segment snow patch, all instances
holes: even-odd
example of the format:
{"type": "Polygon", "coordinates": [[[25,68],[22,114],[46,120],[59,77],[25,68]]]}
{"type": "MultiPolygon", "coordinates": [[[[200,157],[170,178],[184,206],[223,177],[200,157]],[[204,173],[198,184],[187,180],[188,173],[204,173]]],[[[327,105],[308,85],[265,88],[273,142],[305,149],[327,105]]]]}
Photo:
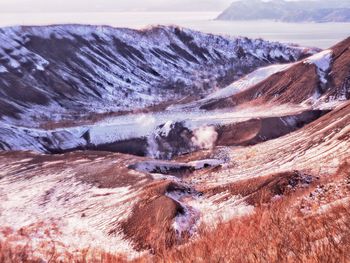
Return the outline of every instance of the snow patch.
{"type": "Polygon", "coordinates": [[[0,73],[3,73],[8,72],[7,68],[2,65],[0,65],[0,73]]]}
{"type": "Polygon", "coordinates": [[[196,223],[199,218],[199,212],[189,207],[185,207],[182,209],[184,209],[183,213],[176,216],[172,225],[176,233],[181,237],[182,233],[188,233],[192,236],[194,234],[197,228],[197,227],[196,223]]]}
{"type": "Polygon", "coordinates": [[[224,163],[224,161],[216,159],[204,159],[206,160],[201,160],[184,163],[179,162],[161,161],[148,161],[140,162],[136,164],[130,166],[129,168],[134,169],[138,171],[147,173],[164,174],[169,174],[170,171],[176,172],[177,171],[184,171],[185,170],[190,171],[199,170],[205,168],[212,167],[216,167],[224,163]]]}
{"type": "Polygon", "coordinates": [[[308,58],[303,62],[306,64],[314,64],[317,68],[317,72],[319,76],[320,80],[323,84],[327,84],[327,79],[328,71],[329,71],[332,60],[332,56],[333,54],[332,50],[325,50],[312,56],[308,58]]]}
{"type": "Polygon", "coordinates": [[[225,192],[209,197],[201,197],[194,199],[189,202],[189,205],[195,209],[201,212],[201,216],[198,224],[202,224],[213,226],[221,222],[226,222],[236,217],[238,217],[253,213],[255,207],[245,203],[240,196],[232,196],[229,192],[225,192]]]}
{"type": "Polygon", "coordinates": [[[40,57],[40,58],[35,65],[36,69],[40,71],[45,71],[46,68],[49,64],[50,63],[46,60],[40,57]]]}
{"type": "Polygon", "coordinates": [[[204,100],[219,99],[229,97],[255,85],[276,73],[286,70],[296,63],[291,63],[289,64],[281,64],[269,66],[257,69],[257,70],[249,74],[225,88],[215,92],[205,98],[204,100]]]}
{"type": "Polygon", "coordinates": [[[149,173],[164,174],[168,174],[170,170],[171,171],[174,171],[184,169],[193,169],[193,167],[185,163],[170,162],[164,161],[144,161],[131,166],[128,168],[134,169],[141,172],[149,173]]]}
{"type": "Polygon", "coordinates": [[[193,235],[197,229],[198,226],[197,223],[200,218],[200,211],[188,205],[188,199],[195,198],[196,194],[189,191],[184,191],[178,190],[180,191],[175,191],[166,193],[166,196],[177,202],[182,206],[183,210],[182,212],[177,214],[172,225],[178,237],[181,239],[182,233],[188,233],[191,235],[193,235]]]}
{"type": "Polygon", "coordinates": [[[184,212],[177,215],[174,221],[173,226],[177,233],[187,232],[192,234],[203,224],[209,226],[215,226],[221,222],[226,222],[234,218],[252,213],[254,210],[254,206],[248,205],[244,202],[240,196],[233,196],[229,193],[225,192],[211,196],[204,196],[197,193],[182,191],[175,191],[173,192],[167,193],[167,196],[180,203],[184,210],[184,212]]]}
{"type": "Polygon", "coordinates": [[[161,128],[157,129],[158,132],[157,133],[162,136],[167,137],[172,129],[173,129],[174,125],[174,122],[172,121],[167,121],[161,128]]]}

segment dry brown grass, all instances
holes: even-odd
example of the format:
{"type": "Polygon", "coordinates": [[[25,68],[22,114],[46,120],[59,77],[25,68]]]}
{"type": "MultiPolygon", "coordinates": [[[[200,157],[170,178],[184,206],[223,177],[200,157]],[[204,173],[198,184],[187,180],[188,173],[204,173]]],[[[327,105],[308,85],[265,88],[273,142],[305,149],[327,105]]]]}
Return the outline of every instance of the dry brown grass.
{"type": "MultiPolygon", "coordinates": [[[[167,246],[164,237],[158,231],[156,236],[148,235],[153,239],[148,241],[153,243],[151,253],[134,260],[135,263],[154,262],[247,262],[283,262],[350,262],[350,204],[346,203],[329,206],[327,210],[312,210],[308,213],[304,214],[300,212],[301,199],[308,196],[317,187],[313,184],[310,189],[301,189],[276,201],[266,203],[265,197],[270,195],[271,190],[280,185],[285,186],[285,181],[279,176],[273,176],[263,180],[256,180],[253,184],[249,184],[247,195],[257,192],[268,192],[257,195],[261,197],[264,202],[258,202],[254,213],[243,217],[234,219],[229,222],[223,223],[214,228],[203,227],[199,230],[197,238],[183,245],[167,246]]],[[[106,263],[127,262],[126,257],[87,250],[72,254],[66,253],[60,255],[52,244],[45,258],[50,262],[81,262],[106,263]]],[[[12,247],[8,243],[0,241],[0,263],[25,262],[39,262],[30,246],[12,247]]],[[[332,177],[332,182],[348,179],[350,175],[350,163],[344,163],[337,173],[339,178],[332,177]]],[[[234,187],[230,190],[234,192],[238,189],[234,187]]]]}
{"type": "MultiPolygon", "coordinates": [[[[186,245],[170,249],[160,245],[153,255],[148,255],[135,260],[135,262],[245,262],[350,262],[350,256],[348,252],[350,248],[350,205],[333,207],[326,214],[314,214],[307,216],[295,216],[295,213],[289,213],[291,202],[280,201],[268,206],[262,206],[252,215],[237,219],[221,224],[215,229],[201,229],[199,238],[186,245]]],[[[75,254],[63,254],[65,260],[62,260],[62,256],[54,251],[50,254],[48,262],[74,262],[81,263],[90,262],[113,263],[127,261],[124,257],[95,252],[86,250],[75,254]]],[[[41,262],[37,259],[32,259],[33,251],[27,247],[10,247],[5,243],[0,243],[0,262],[4,263],[21,262],[41,262]]]]}
{"type": "Polygon", "coordinates": [[[320,183],[319,177],[305,174],[305,173],[298,171],[290,171],[267,175],[267,176],[256,177],[228,184],[207,189],[200,189],[200,191],[209,195],[213,195],[224,192],[228,192],[232,195],[239,195],[245,198],[245,202],[254,206],[260,206],[267,203],[270,203],[273,198],[278,195],[281,196],[285,196],[296,195],[296,191],[300,195],[304,193],[302,185],[306,185],[306,190],[313,187],[318,183],[320,183]],[[308,182],[304,177],[310,178],[308,182]]]}
{"type": "MultiPolygon", "coordinates": [[[[315,211],[305,214],[300,212],[300,202],[305,196],[307,200],[309,195],[316,187],[316,183],[323,184],[329,182],[339,182],[350,177],[350,162],[345,162],[340,168],[336,175],[330,178],[313,183],[307,188],[301,188],[277,201],[271,203],[271,193],[278,194],[275,190],[285,189],[286,179],[294,178],[285,174],[263,178],[243,183],[244,189],[241,184],[231,186],[230,191],[236,194],[243,193],[247,196],[253,196],[254,203],[257,207],[254,214],[235,219],[229,222],[220,224],[214,229],[202,228],[199,235],[201,237],[186,245],[169,250],[160,251],[151,258],[144,258],[144,262],[252,262],[350,262],[350,202],[330,206],[325,210],[315,211]]],[[[350,184],[345,187],[350,188],[350,184]]]]}
{"type": "Polygon", "coordinates": [[[86,263],[90,262],[97,263],[105,263],[126,262],[127,260],[125,256],[121,255],[113,255],[99,250],[89,249],[75,250],[71,248],[67,248],[62,242],[55,240],[52,234],[58,231],[54,225],[47,226],[42,223],[37,224],[15,231],[9,228],[0,228],[0,249],[0,263],[57,263],[86,263]],[[45,231],[47,238],[44,240],[35,239],[32,234],[37,232],[45,231]]]}
{"type": "Polygon", "coordinates": [[[0,263],[41,263],[45,262],[50,263],[103,263],[118,263],[127,262],[126,256],[120,255],[113,255],[108,253],[86,249],[87,250],[77,251],[76,253],[60,252],[54,248],[47,251],[47,254],[39,256],[36,253],[35,249],[28,245],[22,246],[14,246],[7,242],[0,241],[0,263]]]}
{"type": "Polygon", "coordinates": [[[308,216],[296,216],[288,212],[290,208],[291,202],[280,201],[270,206],[258,208],[253,215],[231,221],[227,223],[223,223],[213,230],[207,229],[201,229],[200,238],[187,245],[169,250],[160,251],[151,258],[144,258],[142,262],[350,262],[350,256],[349,252],[350,246],[350,205],[333,207],[325,214],[315,214],[308,216]]]}

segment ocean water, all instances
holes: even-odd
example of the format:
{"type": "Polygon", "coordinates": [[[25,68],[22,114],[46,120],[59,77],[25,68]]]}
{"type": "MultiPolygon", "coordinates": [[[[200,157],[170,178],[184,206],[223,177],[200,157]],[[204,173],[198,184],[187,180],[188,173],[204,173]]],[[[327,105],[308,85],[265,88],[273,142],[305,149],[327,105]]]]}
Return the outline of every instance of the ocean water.
{"type": "Polygon", "coordinates": [[[154,25],[177,25],[209,33],[236,36],[244,36],[288,43],[295,43],[304,46],[311,46],[323,48],[330,47],[350,35],[350,23],[285,23],[270,21],[217,21],[213,19],[220,13],[214,12],[199,12],[195,13],[191,12],[165,12],[161,13],[157,12],[122,12],[118,13],[15,13],[0,13],[0,26],[25,25],[71,24],[69,23],[81,24],[108,25],[118,27],[125,27],[138,29],[148,27],[154,25]]]}

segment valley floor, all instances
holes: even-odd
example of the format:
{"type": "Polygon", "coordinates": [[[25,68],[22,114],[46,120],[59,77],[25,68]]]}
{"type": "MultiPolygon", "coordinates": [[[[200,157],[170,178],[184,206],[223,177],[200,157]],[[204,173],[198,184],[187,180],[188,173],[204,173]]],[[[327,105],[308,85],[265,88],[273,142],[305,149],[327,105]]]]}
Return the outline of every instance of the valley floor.
{"type": "Polygon", "coordinates": [[[126,255],[124,259],[149,262],[168,260],[182,262],[201,261],[222,262],[236,262],[237,257],[243,262],[280,262],[287,258],[289,262],[322,262],[328,256],[330,262],[346,262],[348,245],[349,193],[350,166],[349,161],[350,138],[349,133],[350,104],[346,103],[313,123],[291,134],[253,146],[237,147],[218,147],[209,151],[200,151],[178,157],[172,161],[155,161],[147,157],[138,157],[106,152],[77,152],[60,155],[45,155],[21,152],[1,153],[2,160],[0,178],[2,255],[3,259],[12,262],[24,255],[34,257],[29,259],[53,257],[57,261],[84,260],[95,257],[96,262],[118,262],[126,255]]]}

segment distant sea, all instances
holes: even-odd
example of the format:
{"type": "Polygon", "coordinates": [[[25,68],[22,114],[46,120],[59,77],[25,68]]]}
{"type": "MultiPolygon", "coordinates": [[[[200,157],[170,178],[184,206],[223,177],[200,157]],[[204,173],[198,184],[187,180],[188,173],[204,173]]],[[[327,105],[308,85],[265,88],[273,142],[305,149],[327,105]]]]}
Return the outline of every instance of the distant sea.
{"type": "Polygon", "coordinates": [[[245,36],[253,38],[262,38],[267,40],[284,42],[285,43],[295,43],[304,46],[311,46],[323,48],[329,47],[349,36],[350,36],[350,23],[285,23],[269,21],[244,21],[240,22],[218,21],[213,20],[219,13],[196,12],[157,13],[147,12],[125,12],[123,13],[18,13],[14,14],[4,13],[0,13],[0,26],[27,25],[70,24],[68,23],[81,24],[108,25],[118,27],[125,27],[138,29],[148,27],[152,25],[177,25],[209,33],[236,36],[245,36]]]}

